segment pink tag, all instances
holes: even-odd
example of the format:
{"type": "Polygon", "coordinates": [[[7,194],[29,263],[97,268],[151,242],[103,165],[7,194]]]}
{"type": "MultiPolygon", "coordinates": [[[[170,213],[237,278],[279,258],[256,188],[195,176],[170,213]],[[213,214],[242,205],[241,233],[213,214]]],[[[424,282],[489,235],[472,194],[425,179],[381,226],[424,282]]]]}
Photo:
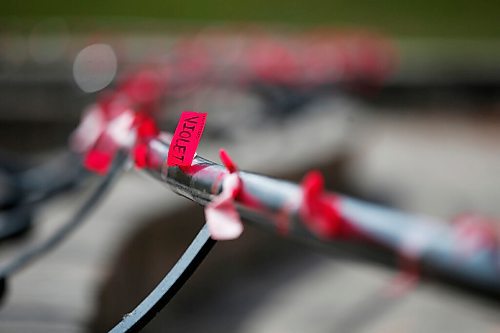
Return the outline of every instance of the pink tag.
{"type": "Polygon", "coordinates": [[[170,145],[167,162],[167,166],[190,166],[194,157],[197,148],[202,135],[206,120],[207,113],[200,113],[188,111],[184,111],[181,116],[170,145]]]}

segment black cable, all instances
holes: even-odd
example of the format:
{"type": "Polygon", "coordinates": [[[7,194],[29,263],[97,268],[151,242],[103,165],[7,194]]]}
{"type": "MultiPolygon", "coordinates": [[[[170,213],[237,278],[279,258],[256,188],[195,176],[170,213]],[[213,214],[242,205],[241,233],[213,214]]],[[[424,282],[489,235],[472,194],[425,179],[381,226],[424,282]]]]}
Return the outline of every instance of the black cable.
{"type": "Polygon", "coordinates": [[[18,182],[24,195],[22,203],[38,203],[51,198],[74,187],[85,179],[90,173],[83,167],[82,156],[74,152],[68,151],[44,164],[31,168],[17,174],[18,182]]]}
{"type": "Polygon", "coordinates": [[[211,249],[216,242],[211,238],[206,225],[204,225],[190,245],[181,257],[170,271],[148,296],[131,312],[123,317],[123,318],[109,333],[115,333],[136,332],[142,329],[147,323],[151,321],[158,312],[171,300],[193,273],[211,249]]]}
{"type": "Polygon", "coordinates": [[[73,187],[84,179],[86,175],[91,174],[82,167],[82,157],[74,152],[68,151],[40,165],[28,167],[20,163],[10,163],[0,154],[0,210],[14,206],[29,203],[36,203],[50,198],[73,187]]]}
{"type": "Polygon", "coordinates": [[[34,207],[31,205],[18,205],[5,210],[0,211],[0,242],[16,239],[27,234],[31,230],[33,225],[34,207]]]}
{"type": "Polygon", "coordinates": [[[100,201],[109,188],[113,181],[123,168],[123,166],[127,158],[126,152],[119,152],[109,173],[103,177],[100,183],[91,195],[87,199],[76,213],[51,236],[41,243],[33,246],[27,249],[12,259],[5,265],[0,268],[0,281],[3,285],[6,279],[28,265],[29,263],[47,253],[63,240],[83,222],[85,218],[100,201]]]}
{"type": "Polygon", "coordinates": [[[80,156],[72,152],[67,152],[50,161],[37,166],[27,167],[18,163],[12,165],[2,160],[0,152],[0,241],[6,241],[24,234],[31,229],[33,216],[39,206],[54,197],[70,190],[82,183],[90,174],[82,165],[80,156]]]}

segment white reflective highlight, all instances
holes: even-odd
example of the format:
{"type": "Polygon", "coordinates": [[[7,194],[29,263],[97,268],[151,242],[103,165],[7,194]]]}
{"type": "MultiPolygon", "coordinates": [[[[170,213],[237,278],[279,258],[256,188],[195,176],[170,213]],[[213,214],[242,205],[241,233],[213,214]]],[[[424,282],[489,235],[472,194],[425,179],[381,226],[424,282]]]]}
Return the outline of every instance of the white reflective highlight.
{"type": "Polygon", "coordinates": [[[78,53],[73,64],[73,75],[76,83],[82,90],[89,93],[98,91],[104,88],[112,82],[116,74],[117,68],[117,58],[111,46],[104,44],[93,44],[86,47],[78,53]]]}

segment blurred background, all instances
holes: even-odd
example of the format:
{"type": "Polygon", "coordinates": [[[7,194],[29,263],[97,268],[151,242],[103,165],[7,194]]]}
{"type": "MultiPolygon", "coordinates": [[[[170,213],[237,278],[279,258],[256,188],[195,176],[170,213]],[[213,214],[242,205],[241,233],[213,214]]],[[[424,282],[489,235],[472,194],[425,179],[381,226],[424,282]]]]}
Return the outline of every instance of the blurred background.
{"type": "MultiPolygon", "coordinates": [[[[180,112],[187,109],[209,113],[207,127],[198,153],[217,161],[218,148],[225,147],[242,168],[298,182],[309,169],[323,170],[329,189],[398,208],[450,220],[464,212],[476,212],[496,219],[500,218],[500,140],[500,3],[496,1],[376,1],[366,2],[310,0],[272,1],[85,1],[4,1],[0,5],[0,145],[3,159],[42,163],[67,148],[68,138],[77,125],[83,110],[125,79],[146,67],[168,81],[157,116],[163,130],[173,131],[180,112]],[[312,148],[304,138],[313,137],[317,143],[312,148]]],[[[144,329],[148,332],[500,332],[499,304],[497,299],[433,279],[421,281],[415,289],[400,297],[387,299],[384,292],[397,273],[397,269],[344,258],[340,253],[315,249],[248,227],[241,239],[218,244],[201,267],[171,303],[144,329]]],[[[181,254],[204,220],[202,209],[137,172],[127,172],[85,224],[52,253],[14,277],[0,311],[0,332],[106,332],[151,290],[181,254]]],[[[45,238],[73,212],[89,191],[80,189],[48,202],[36,212],[31,232],[14,242],[0,243],[0,257],[6,260],[28,244],[45,238]]]]}

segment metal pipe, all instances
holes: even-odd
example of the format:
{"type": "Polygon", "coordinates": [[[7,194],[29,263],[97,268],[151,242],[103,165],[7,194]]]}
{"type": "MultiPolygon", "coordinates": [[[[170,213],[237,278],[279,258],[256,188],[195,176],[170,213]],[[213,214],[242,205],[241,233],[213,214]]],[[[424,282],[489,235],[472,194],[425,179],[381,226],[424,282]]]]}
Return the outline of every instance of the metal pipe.
{"type": "MultiPolygon", "coordinates": [[[[409,214],[340,195],[332,194],[342,217],[356,230],[360,233],[362,237],[339,238],[329,238],[321,237],[309,230],[299,211],[302,200],[302,188],[294,183],[247,172],[239,172],[243,185],[245,195],[238,199],[237,208],[243,220],[284,236],[295,238],[319,245],[336,246],[343,242],[372,251],[374,247],[391,250],[395,255],[411,255],[423,265],[437,272],[482,289],[500,293],[500,251],[498,246],[479,246],[465,255],[461,237],[453,225],[430,217],[409,214]]],[[[195,157],[190,168],[168,167],[166,162],[169,146],[168,139],[154,139],[149,143],[147,173],[166,184],[175,192],[203,206],[212,200],[222,189],[222,180],[228,172],[224,167],[199,156],[195,157]]]]}

